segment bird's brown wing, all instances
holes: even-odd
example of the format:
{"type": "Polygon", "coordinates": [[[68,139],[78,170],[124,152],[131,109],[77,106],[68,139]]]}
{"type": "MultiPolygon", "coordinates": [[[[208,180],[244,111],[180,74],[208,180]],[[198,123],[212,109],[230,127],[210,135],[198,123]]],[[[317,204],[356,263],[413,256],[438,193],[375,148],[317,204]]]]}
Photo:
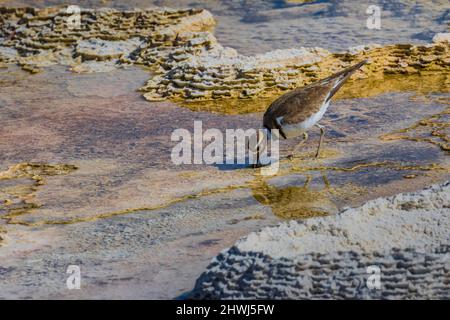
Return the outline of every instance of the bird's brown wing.
{"type": "Polygon", "coordinates": [[[279,124],[275,121],[279,117],[283,117],[282,124],[293,124],[302,122],[318,112],[323,104],[332,98],[350,76],[363,65],[368,61],[364,60],[355,65],[341,71],[319,81],[304,87],[296,89],[283,95],[274,101],[265,112],[263,120],[264,126],[271,129],[279,128],[279,124]]]}
{"type": "Polygon", "coordinates": [[[333,84],[333,80],[328,83],[323,84],[319,82],[312,85],[297,89],[283,95],[272,103],[264,115],[264,126],[273,129],[278,128],[277,118],[282,117],[282,124],[300,123],[307,119],[319,111],[332,88],[333,84]]]}

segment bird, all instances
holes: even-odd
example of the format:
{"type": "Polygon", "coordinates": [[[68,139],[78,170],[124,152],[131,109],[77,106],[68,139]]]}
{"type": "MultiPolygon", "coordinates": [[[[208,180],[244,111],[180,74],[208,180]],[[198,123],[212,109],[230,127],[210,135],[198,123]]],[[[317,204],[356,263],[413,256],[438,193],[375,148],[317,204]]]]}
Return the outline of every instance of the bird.
{"type": "Polygon", "coordinates": [[[366,59],[356,64],[334,74],[328,77],[303,87],[297,88],[280,96],[270,104],[263,116],[263,123],[262,136],[258,135],[256,149],[257,158],[255,166],[260,166],[259,156],[263,149],[267,144],[263,145],[264,138],[269,139],[274,129],[278,129],[278,135],[285,139],[295,138],[303,134],[303,139],[299,142],[288,156],[288,159],[292,159],[300,147],[305,143],[308,138],[308,130],[315,126],[320,129],[320,136],[315,158],[319,156],[320,150],[325,132],[325,128],[319,123],[329,106],[331,99],[349,78],[355,72],[368,62],[366,59]]]}

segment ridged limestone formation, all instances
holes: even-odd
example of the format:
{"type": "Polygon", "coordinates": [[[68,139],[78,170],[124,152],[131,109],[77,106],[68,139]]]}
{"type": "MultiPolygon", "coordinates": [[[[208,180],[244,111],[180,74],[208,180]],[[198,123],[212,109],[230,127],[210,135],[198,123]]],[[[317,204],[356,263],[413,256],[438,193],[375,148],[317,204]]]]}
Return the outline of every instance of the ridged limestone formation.
{"type": "Polygon", "coordinates": [[[39,68],[54,64],[69,65],[74,72],[107,71],[119,66],[138,64],[151,68],[153,75],[141,89],[145,98],[151,101],[171,100],[176,101],[208,101],[226,98],[242,99],[271,97],[291,89],[311,83],[363,59],[369,59],[369,63],[356,77],[381,77],[388,74],[410,75],[430,72],[448,74],[450,70],[450,46],[447,34],[437,34],[433,43],[428,45],[399,44],[382,46],[374,45],[354,47],[343,53],[333,53],[321,48],[304,48],[277,50],[254,56],[244,56],[232,49],[220,45],[210,30],[216,22],[207,10],[176,10],[164,8],[120,11],[112,9],[81,9],[81,27],[75,28],[69,26],[67,9],[55,7],[44,9],[1,7],[0,12],[0,64],[17,63],[30,72],[38,72],[39,68]]]}
{"type": "Polygon", "coordinates": [[[372,200],[360,207],[347,209],[335,216],[312,218],[298,222],[293,221],[252,233],[239,241],[228,251],[224,251],[212,260],[206,271],[201,275],[189,297],[205,299],[423,299],[450,299],[450,236],[448,232],[450,225],[450,182],[427,188],[419,192],[399,194],[391,197],[372,200]],[[368,287],[367,282],[372,274],[367,270],[374,267],[379,268],[380,284],[378,289],[368,287]]]}

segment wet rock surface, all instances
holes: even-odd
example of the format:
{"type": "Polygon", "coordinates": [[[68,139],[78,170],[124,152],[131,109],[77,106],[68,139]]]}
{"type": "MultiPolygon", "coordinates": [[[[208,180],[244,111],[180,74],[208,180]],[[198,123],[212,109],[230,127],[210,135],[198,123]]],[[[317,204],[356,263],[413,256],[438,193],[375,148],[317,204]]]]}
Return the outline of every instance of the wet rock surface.
{"type": "Polygon", "coordinates": [[[360,207],[346,210],[334,217],[314,218],[299,223],[295,222],[265,229],[241,239],[230,249],[217,256],[198,280],[195,287],[187,297],[205,299],[397,299],[448,299],[450,295],[450,254],[449,250],[450,202],[450,182],[443,185],[430,187],[420,192],[403,194],[388,198],[372,200],[360,207]],[[372,273],[367,268],[380,268],[380,288],[371,288],[367,284],[372,273]]]}
{"type": "MultiPolygon", "coordinates": [[[[73,75],[53,66],[48,72],[33,74],[12,67],[0,73],[1,120],[0,163],[3,173],[21,163],[39,164],[49,168],[60,165],[78,168],[55,175],[44,175],[44,180],[33,180],[30,176],[11,175],[0,181],[2,198],[18,201],[15,205],[0,203],[0,228],[5,230],[0,255],[2,297],[31,298],[173,298],[193,288],[195,280],[220,251],[251,231],[275,224],[285,218],[293,219],[337,213],[346,205],[360,205],[369,199],[413,190],[448,178],[448,155],[439,146],[428,141],[401,139],[382,140],[379,136],[409,127],[447,109],[446,93],[388,93],[368,98],[342,99],[333,103],[323,120],[327,133],[323,151],[317,160],[312,157],[319,133],[311,132],[311,141],[293,161],[281,160],[279,175],[264,178],[246,167],[197,165],[174,166],[169,158],[174,143],[169,139],[174,128],[192,129],[194,119],[203,121],[203,128],[245,128],[259,126],[261,113],[231,116],[192,111],[169,103],[148,103],[133,89],[146,80],[147,74],[140,69],[117,70],[107,73],[73,75]],[[83,290],[66,290],[66,267],[72,264],[82,265],[83,290]],[[12,210],[25,202],[32,206],[25,211],[12,210]]],[[[297,141],[281,142],[281,154],[286,154],[297,141]]]]}
{"type": "MultiPolygon", "coordinates": [[[[39,41],[42,32],[65,22],[65,7],[42,10],[22,9],[30,24],[18,20],[14,10],[4,16],[23,27],[17,34],[2,20],[1,58],[7,68],[0,69],[0,188],[0,298],[173,298],[193,288],[195,280],[218,253],[249,232],[278,223],[282,219],[301,219],[338,213],[344,206],[358,206],[370,199],[414,190],[449,179],[448,138],[448,46],[443,35],[431,40],[436,33],[445,33],[445,28],[437,27],[423,40],[413,41],[408,27],[397,36],[412,44],[400,46],[382,35],[378,46],[362,46],[342,53],[326,45],[328,37],[300,42],[293,37],[283,36],[295,43],[286,50],[264,53],[268,41],[249,37],[249,31],[232,34],[249,26],[233,10],[242,11],[242,1],[226,3],[213,36],[211,26],[216,22],[208,12],[200,9],[131,9],[132,3],[111,2],[107,5],[119,9],[83,10],[82,19],[96,18],[102,27],[71,33],[57,28],[49,31],[56,42],[39,41]],[[311,131],[309,142],[292,162],[281,158],[279,174],[264,178],[258,172],[241,165],[174,165],[170,158],[172,148],[171,133],[178,128],[192,129],[194,120],[203,120],[203,129],[258,128],[263,114],[271,99],[288,88],[276,86],[265,98],[264,91],[250,90],[274,85],[264,75],[273,76],[278,85],[291,79],[289,63],[299,63],[299,79],[305,82],[337,70],[369,54],[375,62],[345,86],[321,122],[327,129],[324,148],[318,160],[312,157],[319,134],[311,131]],[[66,267],[72,263],[82,267],[82,290],[66,290],[66,267]],[[255,84],[243,79],[248,99],[238,99],[242,92],[234,83],[242,70],[254,70],[255,84]],[[172,71],[178,68],[193,76],[187,83],[172,71]],[[221,71],[215,60],[223,63],[231,75],[221,79],[221,71]],[[163,102],[145,101],[141,95],[146,94],[168,100],[163,102]],[[222,86],[234,84],[213,95],[210,85],[222,86]],[[185,102],[189,92],[201,94],[190,103],[185,102]],[[229,48],[230,39],[240,39],[236,44],[239,52],[229,48]],[[139,20],[138,15],[145,16],[148,25],[139,20]],[[309,50],[300,46],[328,48],[309,50]],[[201,67],[210,77],[202,78],[201,67]],[[40,35],[30,39],[29,31],[40,35]],[[254,39],[261,45],[251,48],[254,39]],[[265,70],[253,69],[262,64],[265,70]],[[134,92],[143,86],[145,92],[134,92]],[[10,63],[18,63],[25,71],[10,63]]],[[[253,7],[273,11],[266,28],[273,28],[283,20],[271,3],[257,2],[253,7]]],[[[339,23],[335,33],[355,36],[353,27],[344,27],[339,23]]],[[[294,140],[281,142],[281,154],[285,154],[298,142],[294,140]]],[[[273,39],[270,50],[280,48],[282,41],[276,41],[276,34],[266,34],[273,39]]],[[[346,41],[343,50],[361,43],[346,41]]],[[[224,3],[214,2],[220,12],[224,3]]],[[[432,7],[439,11],[440,5],[434,2],[432,7]]],[[[55,4],[44,0],[42,6],[55,4]]],[[[88,1],[94,8],[100,3],[88,1]]],[[[159,1],[160,6],[171,1],[159,1]]]]}
{"type": "MultiPolygon", "coordinates": [[[[186,165],[181,167],[173,164],[170,157],[174,142],[170,139],[172,131],[180,127],[192,130],[194,119],[203,121],[204,130],[211,128],[225,129],[258,127],[261,120],[261,113],[233,116],[196,112],[167,103],[148,103],[131,89],[145,79],[147,73],[137,70],[118,70],[109,73],[74,75],[57,68],[50,72],[32,75],[20,70],[3,72],[1,80],[5,85],[1,90],[3,126],[0,130],[3,138],[0,143],[2,171],[24,162],[55,165],[62,164],[77,166],[78,170],[62,175],[50,176],[37,187],[37,192],[19,188],[30,183],[17,179],[2,180],[1,184],[7,188],[5,198],[12,197],[17,193],[33,208],[20,214],[4,204],[0,204],[1,214],[11,222],[31,225],[78,222],[129,214],[141,210],[159,209],[187,199],[215,193],[224,194],[235,189],[251,189],[260,205],[272,207],[279,217],[306,217],[312,215],[336,212],[343,205],[356,205],[369,197],[403,190],[398,185],[411,189],[438,179],[444,179],[449,172],[445,136],[430,134],[445,128],[445,118],[439,122],[435,115],[440,115],[448,109],[445,93],[429,94],[416,98],[410,93],[392,93],[371,98],[339,100],[333,104],[323,121],[328,130],[323,154],[316,160],[311,156],[317,142],[317,132],[311,132],[311,141],[293,162],[282,159],[278,177],[262,177],[256,172],[243,166],[211,165],[186,165]],[[404,137],[395,132],[414,126],[404,137]],[[16,88],[15,94],[10,91],[11,85],[16,88]],[[411,177],[407,182],[404,176],[411,177]]],[[[281,141],[281,154],[285,155],[297,141],[281,141]]]]}

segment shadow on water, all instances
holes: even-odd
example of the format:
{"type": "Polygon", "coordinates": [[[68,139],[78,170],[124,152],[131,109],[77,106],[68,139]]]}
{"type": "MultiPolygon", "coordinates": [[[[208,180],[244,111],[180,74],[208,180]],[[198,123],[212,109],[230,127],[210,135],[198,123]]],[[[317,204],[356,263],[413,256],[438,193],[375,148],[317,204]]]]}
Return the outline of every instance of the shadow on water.
{"type": "Polygon", "coordinates": [[[217,163],[213,164],[214,167],[221,171],[247,170],[252,171],[259,168],[266,167],[272,164],[274,165],[279,164],[279,160],[274,159],[266,159],[262,161],[257,165],[256,156],[252,158],[247,155],[244,160],[240,161],[234,160],[233,162],[229,161],[228,164],[225,160],[221,163],[217,163]]]}
{"type": "Polygon", "coordinates": [[[233,163],[229,164],[225,163],[219,164],[214,164],[213,166],[217,168],[218,170],[223,171],[243,170],[247,169],[252,170],[253,170],[252,164],[248,161],[248,158],[247,158],[245,163],[239,164],[233,163]]]}

